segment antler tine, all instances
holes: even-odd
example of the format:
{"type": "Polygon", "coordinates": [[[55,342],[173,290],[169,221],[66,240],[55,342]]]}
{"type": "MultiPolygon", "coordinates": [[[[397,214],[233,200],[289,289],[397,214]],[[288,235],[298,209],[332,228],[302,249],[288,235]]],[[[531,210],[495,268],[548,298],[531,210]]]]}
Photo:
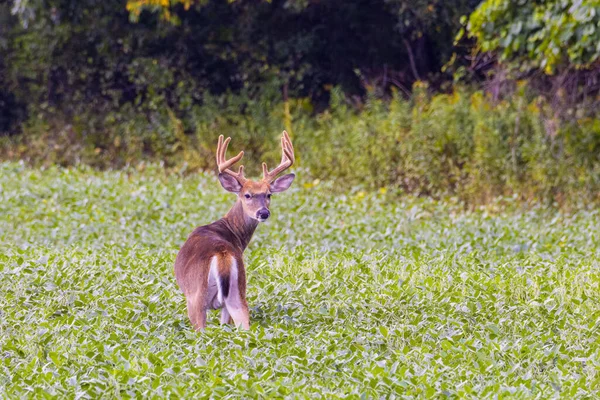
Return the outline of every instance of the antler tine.
{"type": "Polygon", "coordinates": [[[270,183],[282,172],[287,169],[293,164],[295,160],[293,146],[289,134],[284,130],[281,140],[282,154],[282,158],[280,164],[276,168],[271,171],[268,170],[267,165],[264,161],[262,165],[263,173],[263,180],[270,183]]]}
{"type": "Polygon", "coordinates": [[[282,144],[283,147],[284,140],[287,146],[285,153],[291,161],[291,165],[295,162],[294,149],[291,140],[287,131],[283,131],[282,144]]]}
{"type": "Polygon", "coordinates": [[[220,135],[218,141],[217,147],[216,158],[218,169],[220,173],[225,173],[235,178],[239,183],[243,185],[247,181],[244,175],[244,166],[240,165],[237,174],[228,168],[238,162],[243,157],[244,153],[242,150],[238,155],[228,160],[226,158],[226,152],[231,138],[224,139],[224,135],[220,135]]]}

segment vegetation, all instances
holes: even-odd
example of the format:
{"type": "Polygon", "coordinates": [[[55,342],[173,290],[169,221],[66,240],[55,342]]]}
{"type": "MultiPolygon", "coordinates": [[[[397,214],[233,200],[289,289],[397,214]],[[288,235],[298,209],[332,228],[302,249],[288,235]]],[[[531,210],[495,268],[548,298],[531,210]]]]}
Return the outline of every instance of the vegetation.
{"type": "Polygon", "coordinates": [[[286,121],[284,104],[266,94],[258,100],[231,96],[214,99],[212,107],[202,107],[194,117],[186,135],[185,123],[169,112],[155,129],[132,121],[129,133],[118,130],[105,131],[103,136],[90,141],[74,128],[64,129],[57,137],[46,135],[5,141],[4,153],[7,158],[41,160],[47,165],[55,164],[70,165],[82,162],[98,167],[120,167],[139,164],[139,160],[163,161],[168,170],[190,172],[206,169],[214,171],[215,138],[220,134],[235,136],[235,148],[245,149],[248,168],[259,171],[260,159],[276,163],[279,155],[277,139],[283,127],[289,124],[299,156],[298,164],[314,179],[326,180],[335,179],[339,192],[358,187],[372,191],[386,186],[394,192],[438,197],[455,196],[470,205],[485,203],[499,196],[519,195],[522,200],[554,203],[560,206],[573,206],[598,200],[600,189],[600,126],[596,119],[584,119],[572,124],[562,124],[553,113],[551,105],[539,98],[529,102],[525,94],[515,94],[511,100],[496,100],[480,92],[457,91],[429,97],[426,87],[418,86],[409,101],[397,92],[388,102],[370,96],[360,112],[348,103],[340,90],[333,90],[331,109],[314,118],[308,100],[292,100],[288,102],[292,124],[286,121]]]}
{"type": "Polygon", "coordinates": [[[13,0],[0,3],[0,322],[0,393],[9,398],[267,397],[327,398],[435,397],[478,398],[600,398],[600,214],[594,206],[600,199],[600,5],[599,1],[426,0],[264,0],[13,0]],[[273,217],[259,229],[246,253],[252,326],[248,332],[221,325],[212,313],[207,331],[194,332],[172,272],[176,252],[194,227],[222,217],[234,199],[220,188],[213,173],[215,141],[219,134],[233,136],[235,150],[244,149],[247,171],[259,173],[259,161],[276,162],[280,155],[276,140],[283,128],[291,133],[297,152],[297,181],[286,195],[274,198],[273,217]]]}
{"type": "MultiPolygon", "coordinates": [[[[156,114],[169,108],[184,120],[194,108],[207,103],[206,94],[216,95],[248,89],[254,92],[267,83],[281,92],[284,85],[290,97],[310,97],[321,110],[327,105],[329,85],[340,86],[350,95],[363,95],[365,82],[387,88],[390,84],[409,89],[413,81],[436,75],[451,53],[453,34],[460,25],[459,16],[470,11],[475,1],[434,2],[438,8],[423,4],[408,8],[409,1],[360,1],[350,4],[341,0],[321,2],[264,1],[258,2],[203,1],[195,2],[163,1],[85,0],[16,0],[0,4],[0,48],[6,56],[0,67],[4,97],[14,104],[11,108],[22,108],[25,117],[57,124],[57,130],[70,122],[90,134],[100,134],[106,125],[117,121],[124,125],[133,116],[151,123],[156,114]],[[159,17],[164,13],[142,12],[144,4],[151,10],[162,4],[168,7],[169,22],[159,17]]],[[[5,123],[10,131],[19,127],[18,114],[5,123]]]]}
{"type": "Polygon", "coordinates": [[[0,5],[0,131],[9,134],[0,139],[0,158],[11,160],[25,159],[36,165],[85,163],[100,168],[118,168],[143,162],[161,162],[170,170],[183,171],[213,170],[213,145],[218,133],[234,135],[251,162],[276,157],[271,151],[275,136],[284,128],[292,133],[301,153],[300,164],[313,179],[336,178],[341,191],[360,186],[368,190],[387,187],[396,192],[439,197],[453,195],[472,205],[517,193],[522,199],[561,204],[596,201],[600,192],[600,150],[598,48],[600,5],[595,1],[480,1],[469,0],[294,1],[90,0],[14,0],[0,5]]]}
{"type": "Polygon", "coordinates": [[[595,66],[600,58],[600,28],[598,24],[600,20],[600,0],[584,1],[531,1],[489,0],[484,2],[470,16],[468,25],[469,33],[475,37],[482,51],[493,51],[498,52],[502,60],[512,63],[522,70],[537,68],[551,75],[558,69],[576,68],[580,69],[595,66]]]}
{"type": "MultiPolygon", "coordinates": [[[[473,50],[473,70],[486,70],[490,78],[488,88],[497,96],[511,97],[514,90],[514,80],[526,80],[536,94],[547,99],[552,105],[557,120],[567,124],[578,123],[583,118],[598,118],[600,91],[598,76],[600,69],[600,2],[596,0],[588,1],[520,1],[486,0],[469,16],[466,28],[470,37],[474,38],[476,44],[473,50]]],[[[459,32],[459,39],[464,33],[464,29],[459,32]]]]}
{"type": "Polygon", "coordinates": [[[214,175],[168,176],[160,166],[150,166],[144,171],[97,172],[87,168],[30,169],[18,163],[0,164],[0,357],[0,390],[7,397],[188,397],[212,395],[216,397],[378,397],[387,395],[545,398],[553,396],[587,398],[600,396],[600,345],[598,333],[600,313],[600,256],[596,239],[600,233],[600,214],[594,209],[565,213],[539,208],[523,209],[511,199],[466,213],[459,203],[407,197],[400,203],[384,191],[331,196],[331,184],[299,180],[287,195],[274,198],[272,221],[260,226],[247,254],[252,327],[247,333],[218,325],[218,314],[212,314],[206,332],[194,333],[185,314],[185,302],[174,281],[172,269],[175,254],[193,227],[221,217],[234,198],[220,189],[214,175]]]}

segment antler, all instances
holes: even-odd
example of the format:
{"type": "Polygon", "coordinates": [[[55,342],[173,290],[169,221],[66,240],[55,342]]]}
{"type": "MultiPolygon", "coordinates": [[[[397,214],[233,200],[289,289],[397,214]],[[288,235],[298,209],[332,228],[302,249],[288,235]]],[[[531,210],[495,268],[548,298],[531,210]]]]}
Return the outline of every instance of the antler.
{"type": "Polygon", "coordinates": [[[289,134],[285,131],[283,131],[283,135],[281,139],[282,154],[282,158],[280,164],[276,168],[269,172],[267,166],[263,161],[262,167],[263,171],[263,181],[270,183],[275,179],[278,174],[287,169],[293,164],[295,160],[293,146],[289,134]]]}
{"type": "Polygon", "coordinates": [[[220,134],[218,141],[216,156],[217,165],[220,173],[225,173],[235,178],[240,184],[244,185],[247,180],[244,176],[244,167],[242,164],[239,168],[238,172],[236,173],[229,169],[232,165],[236,163],[243,157],[244,153],[242,150],[237,156],[233,157],[228,160],[226,158],[226,153],[228,145],[231,139],[230,137],[224,140],[224,136],[220,134]]]}

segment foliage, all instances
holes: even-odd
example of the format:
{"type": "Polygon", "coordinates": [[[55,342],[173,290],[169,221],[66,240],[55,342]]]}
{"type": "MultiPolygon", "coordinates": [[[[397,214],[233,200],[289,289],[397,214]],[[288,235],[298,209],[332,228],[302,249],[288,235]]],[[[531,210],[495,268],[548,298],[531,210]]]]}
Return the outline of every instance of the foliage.
{"type": "Polygon", "coordinates": [[[549,74],[568,68],[588,68],[598,63],[600,55],[600,0],[568,0],[536,1],[486,0],[470,15],[467,27],[469,34],[477,39],[478,49],[485,52],[489,51],[496,52],[502,60],[522,70],[538,68],[549,74]]]}
{"type": "MultiPolygon", "coordinates": [[[[234,136],[236,145],[247,149],[246,163],[252,169],[264,158],[270,161],[277,159],[276,137],[284,127],[292,132],[300,151],[299,163],[316,179],[339,179],[338,189],[387,187],[419,195],[455,195],[468,204],[486,203],[495,197],[516,194],[527,200],[565,203],[597,200],[600,186],[600,126],[598,122],[600,95],[594,51],[597,32],[591,28],[599,16],[596,2],[485,2],[470,16],[468,30],[476,40],[475,45],[493,55],[504,54],[501,64],[485,61],[494,71],[485,88],[443,85],[450,76],[438,73],[441,66],[461,52],[450,42],[460,24],[458,16],[474,10],[476,0],[436,1],[259,1],[67,0],[18,0],[0,3],[0,131],[13,136],[0,139],[0,156],[4,159],[26,159],[39,164],[87,164],[101,168],[116,168],[152,161],[178,171],[213,170],[214,138],[221,133],[234,136]],[[556,70],[556,76],[530,73],[549,66],[556,70]],[[525,68],[522,74],[505,73],[508,65],[525,68]],[[168,10],[169,20],[160,17],[168,10]],[[590,71],[573,71],[588,66],[590,71]]],[[[468,79],[477,81],[478,65],[474,65],[468,79]]]]}
{"type": "Polygon", "coordinates": [[[434,195],[448,193],[455,194],[468,203],[484,203],[499,195],[519,194],[529,199],[569,202],[577,192],[579,200],[596,198],[600,185],[600,134],[596,119],[581,119],[575,124],[561,124],[554,116],[551,107],[540,98],[529,102],[523,92],[509,100],[496,102],[481,92],[470,93],[458,90],[451,94],[429,97],[424,88],[419,88],[410,102],[397,95],[389,104],[372,99],[361,113],[355,113],[346,107],[333,105],[333,112],[322,115],[314,134],[310,136],[308,148],[300,150],[309,157],[308,166],[315,177],[330,176],[340,177],[344,184],[400,187],[408,193],[434,195]]]}
{"type": "Polygon", "coordinates": [[[125,2],[121,0],[56,0],[49,2],[38,0],[15,0],[0,3],[0,60],[0,105],[3,114],[13,106],[2,104],[2,98],[10,96],[26,110],[26,118],[14,115],[0,133],[18,131],[24,119],[49,120],[61,129],[66,125],[77,123],[91,135],[104,130],[114,118],[124,120],[144,116],[150,121],[164,117],[169,107],[180,118],[186,117],[192,107],[204,104],[206,94],[218,95],[267,85],[277,87],[291,97],[309,97],[321,110],[327,107],[330,85],[340,86],[350,95],[363,95],[366,86],[375,86],[384,92],[391,86],[409,88],[416,78],[411,64],[418,69],[417,78],[434,79],[452,51],[452,33],[460,25],[455,15],[472,10],[474,5],[464,0],[437,5],[433,12],[423,6],[415,13],[406,7],[407,1],[366,1],[286,2],[144,0],[125,2]],[[164,21],[161,9],[168,13],[170,21],[164,21]],[[414,21],[414,26],[404,26],[408,20],[414,21]]]}
{"type": "Polygon", "coordinates": [[[430,95],[423,84],[418,84],[410,100],[396,93],[389,102],[370,96],[360,111],[351,105],[339,88],[333,89],[330,109],[315,116],[309,99],[289,99],[290,125],[286,124],[285,108],[277,89],[266,86],[259,93],[207,97],[207,105],[192,108],[187,119],[179,119],[173,111],[149,124],[140,118],[117,122],[96,137],[86,136],[76,125],[49,136],[47,126],[30,127],[43,133],[25,135],[26,140],[14,139],[0,142],[5,158],[28,159],[35,163],[71,165],[83,162],[101,168],[117,168],[150,160],[163,162],[168,169],[179,171],[214,170],[215,138],[222,134],[234,137],[233,147],[246,151],[245,164],[251,171],[260,171],[260,161],[276,162],[280,156],[277,140],[283,128],[290,128],[298,154],[298,165],[306,169],[313,179],[335,179],[340,192],[355,187],[374,189],[386,187],[407,193],[436,196],[455,195],[470,205],[485,203],[496,197],[518,194],[523,200],[553,202],[562,205],[582,201],[597,201],[600,190],[600,127],[598,120],[581,117],[571,124],[557,119],[550,104],[542,98],[529,98],[524,87],[509,100],[494,100],[484,93],[458,89],[449,94],[430,95]]]}
{"type": "Polygon", "coordinates": [[[600,344],[597,333],[600,314],[600,254],[595,240],[600,234],[600,214],[594,209],[565,213],[540,208],[522,209],[516,204],[494,204],[474,212],[465,212],[460,203],[407,198],[400,202],[384,193],[351,192],[341,196],[331,196],[332,183],[309,184],[299,170],[300,181],[287,193],[273,200],[273,219],[260,226],[247,252],[252,328],[247,333],[218,325],[218,316],[212,313],[207,331],[194,333],[185,316],[185,300],[175,284],[172,268],[176,252],[195,225],[209,222],[224,214],[234,198],[220,189],[214,175],[166,176],[162,168],[99,172],[84,167],[32,169],[13,163],[0,164],[0,361],[0,391],[7,397],[76,397],[80,398],[165,397],[285,397],[376,398],[400,394],[420,397],[509,398],[593,398],[600,395],[600,344]]]}
{"type": "MultiPolygon", "coordinates": [[[[180,22],[172,13],[171,8],[178,4],[182,4],[185,11],[189,10],[194,0],[127,0],[126,7],[134,21],[138,22],[141,12],[145,9],[160,13],[161,17],[168,21],[171,21],[175,23],[180,22]]],[[[198,3],[203,4],[208,0],[204,0],[198,3]]]]}

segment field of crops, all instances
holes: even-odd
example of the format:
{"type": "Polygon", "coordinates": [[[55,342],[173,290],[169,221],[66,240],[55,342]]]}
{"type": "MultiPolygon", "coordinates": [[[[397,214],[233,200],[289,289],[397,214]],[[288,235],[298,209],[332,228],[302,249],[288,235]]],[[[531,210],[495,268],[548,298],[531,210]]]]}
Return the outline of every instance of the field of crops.
{"type": "Polygon", "coordinates": [[[214,175],[168,176],[158,167],[124,171],[97,172],[87,169],[32,169],[17,163],[0,163],[0,397],[128,398],[133,397],[287,397],[366,398],[418,396],[435,397],[587,398],[600,396],[600,212],[596,209],[563,212],[539,207],[523,208],[508,201],[471,212],[455,202],[397,197],[383,190],[368,194],[358,190],[332,198],[327,183],[299,180],[288,192],[273,197],[272,218],[258,229],[246,254],[252,329],[246,332],[219,325],[217,312],[210,313],[207,331],[193,332],[172,270],[176,252],[194,227],[222,217],[235,198],[222,190],[214,175]]]}

